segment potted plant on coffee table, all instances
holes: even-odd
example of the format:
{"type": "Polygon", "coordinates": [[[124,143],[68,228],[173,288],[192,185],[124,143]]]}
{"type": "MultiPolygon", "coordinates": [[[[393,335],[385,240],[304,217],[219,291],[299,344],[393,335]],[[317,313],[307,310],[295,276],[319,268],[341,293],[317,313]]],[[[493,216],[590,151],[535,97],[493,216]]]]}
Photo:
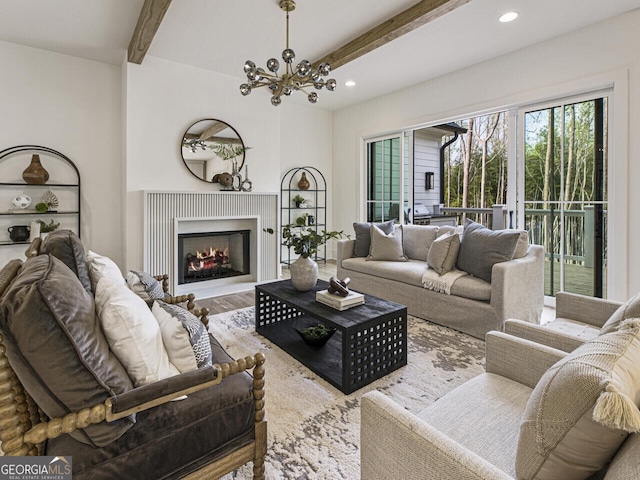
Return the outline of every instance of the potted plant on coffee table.
{"type": "Polygon", "coordinates": [[[316,285],[318,277],[318,266],[312,257],[316,255],[320,247],[326,243],[329,239],[350,238],[341,231],[328,231],[324,230],[318,231],[313,227],[306,227],[308,213],[297,219],[295,224],[285,225],[282,230],[283,245],[293,249],[294,253],[298,255],[298,259],[290,265],[291,280],[295,288],[299,291],[307,291],[311,289],[316,285]]]}

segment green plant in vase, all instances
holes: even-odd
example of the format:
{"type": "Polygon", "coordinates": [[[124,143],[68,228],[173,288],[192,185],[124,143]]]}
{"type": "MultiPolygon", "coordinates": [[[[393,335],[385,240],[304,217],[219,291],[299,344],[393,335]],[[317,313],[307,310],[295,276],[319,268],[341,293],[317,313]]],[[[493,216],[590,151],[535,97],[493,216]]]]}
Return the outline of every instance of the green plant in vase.
{"type": "Polygon", "coordinates": [[[342,231],[330,231],[322,230],[318,233],[314,227],[306,227],[308,214],[304,214],[296,220],[295,224],[284,225],[282,232],[283,240],[283,245],[294,249],[294,252],[301,257],[306,258],[310,257],[316,254],[321,246],[325,244],[329,239],[351,238],[342,231]]]}
{"type": "Polygon", "coordinates": [[[299,194],[296,194],[292,199],[297,209],[303,206],[306,201],[306,199],[299,194]]]}
{"type": "MultiPolygon", "coordinates": [[[[300,291],[307,291],[312,289],[316,285],[318,277],[318,268],[317,264],[311,257],[316,254],[321,246],[331,239],[350,238],[350,235],[345,235],[343,231],[327,231],[323,229],[318,233],[314,227],[305,227],[309,214],[305,214],[296,220],[296,224],[289,224],[282,227],[282,245],[293,249],[298,256],[297,260],[290,265],[291,279],[294,287],[300,291]]],[[[274,233],[273,228],[264,228],[263,231],[270,234],[274,233]]]]}
{"type": "Polygon", "coordinates": [[[218,157],[224,161],[227,161],[231,160],[233,165],[231,173],[237,173],[237,158],[242,155],[248,150],[253,147],[247,147],[240,144],[236,145],[230,143],[224,142],[219,142],[221,143],[216,143],[210,147],[218,157]]]}
{"type": "Polygon", "coordinates": [[[49,233],[56,230],[60,225],[60,223],[59,222],[55,222],[53,219],[48,223],[42,220],[38,219],[37,221],[40,225],[40,232],[43,233],[49,233]]]}

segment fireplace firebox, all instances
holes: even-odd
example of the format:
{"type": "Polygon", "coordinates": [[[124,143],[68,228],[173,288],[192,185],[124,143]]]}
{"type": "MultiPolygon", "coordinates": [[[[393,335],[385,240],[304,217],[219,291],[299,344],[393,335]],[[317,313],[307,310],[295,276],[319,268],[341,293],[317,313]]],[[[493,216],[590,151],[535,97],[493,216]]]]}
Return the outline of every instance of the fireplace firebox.
{"type": "Polygon", "coordinates": [[[178,285],[251,274],[250,243],[250,230],[235,230],[214,232],[178,234],[178,257],[179,261],[178,278],[178,285]]]}

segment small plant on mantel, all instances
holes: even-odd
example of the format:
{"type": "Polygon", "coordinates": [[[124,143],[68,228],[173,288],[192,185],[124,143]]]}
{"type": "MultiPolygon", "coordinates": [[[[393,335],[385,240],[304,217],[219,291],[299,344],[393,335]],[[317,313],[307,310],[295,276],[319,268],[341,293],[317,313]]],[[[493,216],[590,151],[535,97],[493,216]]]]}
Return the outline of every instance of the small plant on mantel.
{"type": "Polygon", "coordinates": [[[244,154],[248,150],[252,148],[247,146],[241,145],[234,145],[230,143],[225,142],[217,143],[210,147],[219,158],[225,161],[231,160],[233,161],[234,169],[236,168],[236,158],[244,154]]]}

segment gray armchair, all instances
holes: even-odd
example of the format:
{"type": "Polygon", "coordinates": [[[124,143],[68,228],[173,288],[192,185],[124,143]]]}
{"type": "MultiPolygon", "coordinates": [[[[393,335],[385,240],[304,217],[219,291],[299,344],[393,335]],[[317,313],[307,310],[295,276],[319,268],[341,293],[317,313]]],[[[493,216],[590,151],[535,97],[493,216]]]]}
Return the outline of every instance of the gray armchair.
{"type": "MultiPolygon", "coordinates": [[[[599,346],[594,342],[570,354],[553,348],[500,332],[488,332],[486,339],[486,372],[465,383],[414,415],[381,393],[373,390],[363,396],[361,407],[361,476],[362,480],[429,479],[537,479],[602,478],[616,480],[640,478],[640,466],[637,461],[640,450],[639,434],[629,435],[617,428],[604,427],[592,419],[594,408],[593,403],[576,402],[575,395],[581,400],[588,397],[598,405],[604,392],[587,388],[591,382],[575,378],[572,368],[584,358],[596,358],[599,346]],[[576,436],[585,424],[595,428],[587,443],[597,442],[604,437],[608,453],[594,461],[595,454],[584,452],[585,446],[576,436]],[[566,379],[572,385],[560,389],[555,383],[567,373],[566,379]],[[571,457],[577,451],[585,457],[584,464],[571,457]],[[568,429],[558,432],[560,422],[568,429]],[[562,421],[557,421],[559,403],[562,421]],[[559,402],[552,408],[549,398],[559,402]]],[[[627,336],[637,346],[639,324],[627,336]]],[[[626,334],[614,333],[609,340],[626,334]]]]}

